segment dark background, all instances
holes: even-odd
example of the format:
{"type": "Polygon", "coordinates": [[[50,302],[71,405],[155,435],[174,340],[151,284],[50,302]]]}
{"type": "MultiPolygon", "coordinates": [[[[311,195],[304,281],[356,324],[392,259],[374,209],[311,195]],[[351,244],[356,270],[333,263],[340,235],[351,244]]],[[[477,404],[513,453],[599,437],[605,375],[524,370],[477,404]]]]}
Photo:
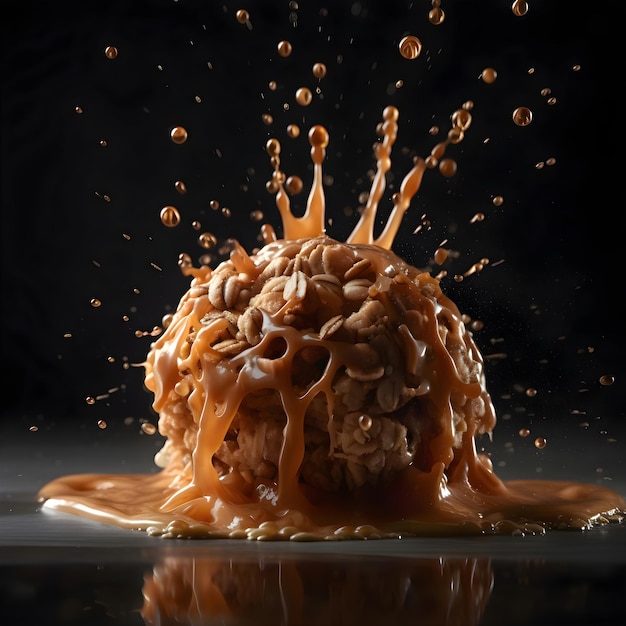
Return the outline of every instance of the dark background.
{"type": "Polygon", "coordinates": [[[286,0],[238,5],[192,0],[161,0],[20,2],[2,22],[2,276],[2,419],[5,426],[38,427],[40,434],[71,426],[99,435],[98,420],[105,420],[112,429],[138,436],[138,420],[154,421],[140,366],[152,339],[135,333],[151,330],[177,302],[189,283],[176,266],[179,253],[188,252],[196,263],[204,251],[195,241],[200,231],[211,231],[221,243],[234,236],[249,250],[256,246],[259,226],[249,215],[259,209],[279,229],[278,213],[264,186],[272,170],[263,146],[271,135],[281,139],[284,170],[302,176],[306,190],[292,201],[295,212],[303,210],[311,178],[306,132],[312,124],[323,123],[332,136],[326,163],[329,234],[342,240],[354,226],[359,193],[368,190],[376,125],[386,104],[400,108],[400,125],[385,206],[416,154],[426,156],[437,140],[427,133],[432,124],[447,132],[450,114],[468,99],[474,101],[473,122],[464,141],[448,151],[458,162],[458,174],[451,180],[429,171],[393,249],[416,265],[425,265],[441,241],[460,254],[449,262],[443,288],[467,314],[485,324],[475,337],[487,359],[489,386],[500,417],[497,454],[519,445],[534,459],[533,437],[547,434],[556,448],[572,445],[572,463],[576,463],[578,439],[599,446],[599,464],[621,470],[625,414],[622,313],[623,173],[617,150],[622,133],[620,2],[603,3],[602,8],[534,0],[527,15],[515,18],[508,2],[442,2],[447,18],[439,27],[428,23],[429,2],[299,2],[296,10],[286,0]],[[329,68],[311,107],[295,104],[295,88],[319,86],[309,68],[320,60],[329,68]],[[424,47],[419,58],[409,62],[398,54],[398,41],[408,33],[419,36],[424,47]],[[165,228],[158,218],[162,206],[176,204],[184,218],[178,228],[165,228]],[[525,129],[514,125],[510,115],[517,105],[531,107],[535,119],[525,129]],[[484,256],[491,261],[482,272],[458,283],[452,279],[484,256]],[[180,146],[169,140],[169,129],[184,125],[190,138],[180,146]],[[278,56],[275,44],[284,38],[293,42],[294,52],[287,60],[278,56]],[[484,66],[498,69],[498,81],[488,86],[478,78],[484,66]],[[238,7],[251,11],[251,30],[234,19],[238,7]],[[284,129],[289,122],[301,125],[300,139],[289,140],[284,129]],[[230,218],[209,207],[211,199],[230,209],[230,218]],[[116,45],[119,57],[108,60],[103,50],[116,45]],[[533,436],[524,442],[516,432],[529,426],[533,436]],[[425,215],[431,228],[412,233],[425,215]],[[183,180],[189,192],[181,196],[173,186],[183,180]],[[537,170],[534,165],[553,157],[557,163],[537,170]],[[486,214],[483,222],[469,223],[477,211],[486,214]],[[490,203],[496,194],[505,197],[501,208],[490,203]],[[614,376],[614,385],[601,385],[603,375],[614,376]],[[275,119],[270,127],[261,120],[265,112],[275,119]],[[85,397],[107,396],[88,406],[85,397]]]}

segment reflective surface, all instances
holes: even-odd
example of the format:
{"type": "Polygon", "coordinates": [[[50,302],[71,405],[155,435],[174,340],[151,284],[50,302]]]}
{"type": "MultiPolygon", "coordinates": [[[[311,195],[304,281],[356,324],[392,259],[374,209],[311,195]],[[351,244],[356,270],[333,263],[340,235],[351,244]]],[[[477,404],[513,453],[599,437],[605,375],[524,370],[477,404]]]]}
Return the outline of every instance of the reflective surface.
{"type": "Polygon", "coordinates": [[[0,622],[4,624],[286,624],[457,624],[462,625],[521,624],[619,624],[626,618],[626,525],[613,525],[586,532],[551,532],[543,536],[422,538],[321,543],[258,542],[227,540],[188,541],[164,540],[71,516],[41,510],[35,492],[47,479],[60,474],[104,469],[116,472],[147,471],[158,439],[145,436],[131,443],[113,437],[106,443],[80,433],[69,439],[40,432],[2,431],[0,542],[0,622]],[[45,444],[32,448],[34,436],[45,444]]]}

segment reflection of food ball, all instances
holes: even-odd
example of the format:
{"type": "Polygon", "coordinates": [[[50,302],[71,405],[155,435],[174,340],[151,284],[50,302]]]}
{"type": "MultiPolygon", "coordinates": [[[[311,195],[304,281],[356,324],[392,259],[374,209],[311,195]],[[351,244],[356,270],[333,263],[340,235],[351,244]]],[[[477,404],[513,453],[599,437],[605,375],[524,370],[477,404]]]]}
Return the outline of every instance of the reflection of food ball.
{"type": "Polygon", "coordinates": [[[402,261],[397,255],[374,245],[350,245],[322,236],[311,239],[271,242],[251,258],[237,246],[230,258],[213,270],[207,267],[193,270],[195,277],[165,333],[154,343],[146,362],[146,386],[155,393],[154,408],[159,414],[159,430],[168,439],[156,462],[181,476],[196,471],[200,459],[212,459],[212,469],[244,490],[263,481],[293,481],[328,493],[376,484],[409,466],[428,473],[439,463],[451,473],[465,451],[473,455],[473,435],[491,431],[496,420],[484,383],[482,359],[454,304],[443,295],[437,280],[402,261]]]}

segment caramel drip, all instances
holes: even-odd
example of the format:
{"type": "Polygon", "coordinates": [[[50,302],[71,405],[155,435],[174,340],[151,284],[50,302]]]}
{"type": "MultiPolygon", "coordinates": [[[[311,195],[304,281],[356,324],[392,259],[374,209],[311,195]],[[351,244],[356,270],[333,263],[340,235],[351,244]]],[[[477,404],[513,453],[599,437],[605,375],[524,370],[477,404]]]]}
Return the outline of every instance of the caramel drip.
{"type": "MultiPolygon", "coordinates": [[[[396,107],[388,106],[383,110],[383,121],[381,125],[382,141],[375,143],[376,171],[366,205],[363,209],[359,221],[347,239],[347,243],[375,244],[383,249],[391,249],[404,215],[408,209],[413,198],[420,188],[423,176],[427,168],[434,168],[443,156],[447,145],[452,142],[457,143],[462,140],[464,132],[471,124],[471,115],[463,108],[452,116],[453,126],[446,140],[435,145],[427,161],[417,156],[413,167],[402,181],[399,192],[392,196],[393,208],[382,232],[377,239],[374,234],[374,225],[379,205],[386,188],[386,177],[391,167],[391,150],[397,138],[399,112],[396,107]]],[[[290,240],[315,237],[325,233],[325,200],[323,186],[322,164],[325,157],[329,138],[325,128],[318,125],[312,127],[309,133],[312,160],[314,164],[314,176],[304,216],[297,218],[291,211],[289,198],[284,188],[285,176],[280,169],[280,143],[274,138],[267,142],[266,148],[274,167],[273,177],[267,188],[276,192],[275,200],[281,216],[285,239],[290,240]]],[[[271,241],[266,230],[262,235],[266,244],[271,241]]]]}

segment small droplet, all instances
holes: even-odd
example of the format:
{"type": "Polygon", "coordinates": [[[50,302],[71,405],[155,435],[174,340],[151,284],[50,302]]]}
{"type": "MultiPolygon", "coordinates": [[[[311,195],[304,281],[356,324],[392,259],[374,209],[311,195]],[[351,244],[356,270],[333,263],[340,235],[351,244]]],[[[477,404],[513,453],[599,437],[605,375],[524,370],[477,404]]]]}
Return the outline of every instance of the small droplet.
{"type": "Polygon", "coordinates": [[[327,72],[327,69],[325,64],[321,63],[315,63],[312,68],[312,72],[314,77],[321,79],[325,77],[327,72]]]}
{"type": "Polygon", "coordinates": [[[518,433],[520,437],[524,438],[530,435],[531,432],[530,429],[526,428],[521,428],[518,432],[518,433]]]}
{"type": "Polygon", "coordinates": [[[453,177],[457,170],[457,164],[455,160],[448,158],[444,158],[439,163],[439,169],[441,174],[446,177],[453,177]]]}
{"type": "Polygon", "coordinates": [[[296,101],[299,105],[304,106],[308,106],[312,101],[312,92],[307,87],[303,87],[296,90],[296,101]]]}
{"type": "Polygon", "coordinates": [[[38,427],[34,425],[32,426],[30,426],[29,429],[30,432],[36,432],[38,431],[38,427]]]}
{"type": "Polygon", "coordinates": [[[436,6],[429,11],[428,16],[429,22],[434,25],[438,25],[442,24],[445,18],[445,13],[440,7],[436,6]]]}
{"type": "Polygon", "coordinates": [[[529,397],[535,397],[537,394],[537,390],[534,388],[527,388],[525,392],[526,396],[529,397]]]}
{"type": "Polygon", "coordinates": [[[360,428],[364,431],[368,431],[371,427],[373,423],[372,419],[369,415],[363,414],[359,416],[358,420],[358,424],[360,428]]]}
{"type": "Polygon", "coordinates": [[[503,204],[504,200],[503,196],[498,195],[494,197],[493,196],[492,202],[494,206],[500,206],[503,204]]]}
{"type": "Polygon", "coordinates": [[[86,402],[88,405],[92,405],[96,402],[95,398],[91,396],[87,396],[86,398],[86,402]]]}
{"type": "Polygon", "coordinates": [[[599,381],[602,386],[608,386],[612,385],[615,381],[615,380],[614,376],[610,375],[604,375],[600,377],[599,381]]]}
{"type": "Polygon", "coordinates": [[[255,210],[250,213],[250,219],[254,222],[259,222],[263,220],[264,219],[264,215],[262,211],[260,210],[255,210]]]}
{"type": "Polygon", "coordinates": [[[291,195],[296,195],[302,192],[303,186],[303,182],[301,178],[297,176],[291,176],[286,179],[285,186],[287,190],[291,195]]]}
{"type": "Polygon", "coordinates": [[[524,16],[528,11],[528,3],[524,0],[514,0],[511,7],[513,14],[518,17],[524,16]]]}
{"type": "Polygon", "coordinates": [[[157,429],[155,425],[149,422],[145,422],[141,424],[141,429],[145,434],[152,435],[156,433],[157,429]]]}
{"type": "Polygon", "coordinates": [[[297,138],[300,134],[300,129],[298,125],[293,124],[289,124],[287,127],[287,135],[291,138],[297,138]]]}
{"type": "Polygon", "coordinates": [[[272,115],[266,113],[262,115],[262,120],[264,124],[268,126],[274,123],[272,122],[274,121],[272,115]]]}
{"type": "Polygon", "coordinates": [[[180,223],[181,219],[180,213],[176,207],[172,206],[166,206],[161,209],[160,216],[161,222],[167,227],[176,227],[180,223]]]}
{"type": "Polygon", "coordinates": [[[519,126],[527,126],[532,122],[533,116],[532,112],[529,108],[525,107],[518,107],[513,111],[512,118],[515,124],[519,126]]]}
{"type": "Polygon", "coordinates": [[[208,232],[205,232],[198,236],[198,242],[204,249],[209,249],[216,245],[217,241],[217,237],[212,233],[208,232]]]}
{"type": "Polygon", "coordinates": [[[283,40],[278,43],[277,48],[279,55],[284,58],[289,57],[293,50],[292,44],[289,41],[283,40]]]}
{"type": "Polygon", "coordinates": [[[102,302],[98,299],[96,298],[92,298],[90,301],[91,306],[95,308],[97,308],[101,306],[102,302]]]}
{"type": "Polygon", "coordinates": [[[480,77],[483,81],[483,82],[487,84],[491,84],[495,81],[497,77],[497,73],[495,69],[490,67],[484,69],[481,73],[480,77]]]}
{"type": "Polygon", "coordinates": [[[107,427],[107,423],[105,420],[101,419],[102,420],[98,420],[97,424],[98,428],[102,429],[106,429],[107,427]]]}
{"type": "Polygon", "coordinates": [[[470,223],[474,223],[481,222],[485,219],[485,217],[484,213],[479,212],[474,214],[474,216],[470,219],[470,223]]]}
{"type": "Polygon", "coordinates": [[[107,46],[104,51],[107,58],[110,59],[115,59],[118,55],[118,50],[116,47],[112,46],[107,46]]]}
{"type": "Polygon", "coordinates": [[[176,190],[179,194],[183,195],[187,193],[187,189],[185,183],[179,180],[174,183],[174,186],[176,190]]]}
{"type": "Polygon", "coordinates": [[[441,265],[447,260],[448,256],[448,250],[444,248],[440,247],[435,251],[434,258],[435,262],[439,265],[441,265]]]}
{"type": "Polygon", "coordinates": [[[182,144],[186,142],[188,138],[188,134],[186,129],[181,126],[174,126],[170,131],[170,136],[172,141],[177,144],[182,144]]]}
{"type": "Polygon", "coordinates": [[[543,437],[537,437],[534,442],[535,447],[539,449],[543,449],[547,444],[547,440],[543,437]]]}
{"type": "Polygon", "coordinates": [[[455,111],[451,116],[451,120],[453,127],[461,130],[466,131],[470,127],[472,120],[472,115],[468,109],[462,108],[455,111]]]}
{"type": "Polygon", "coordinates": [[[416,37],[412,35],[409,35],[402,38],[399,44],[399,51],[401,56],[409,60],[413,60],[417,58],[420,54],[422,49],[422,44],[420,40],[416,37]]]}
{"type": "Polygon", "coordinates": [[[249,21],[250,17],[249,13],[247,10],[241,9],[236,11],[236,17],[237,21],[241,24],[245,24],[249,21]]]}
{"type": "Polygon", "coordinates": [[[74,110],[76,114],[82,114],[83,112],[83,111],[82,107],[78,106],[76,106],[74,110]]]}
{"type": "Polygon", "coordinates": [[[276,91],[277,87],[277,85],[276,81],[270,81],[268,84],[269,89],[272,91],[276,91]]]}

